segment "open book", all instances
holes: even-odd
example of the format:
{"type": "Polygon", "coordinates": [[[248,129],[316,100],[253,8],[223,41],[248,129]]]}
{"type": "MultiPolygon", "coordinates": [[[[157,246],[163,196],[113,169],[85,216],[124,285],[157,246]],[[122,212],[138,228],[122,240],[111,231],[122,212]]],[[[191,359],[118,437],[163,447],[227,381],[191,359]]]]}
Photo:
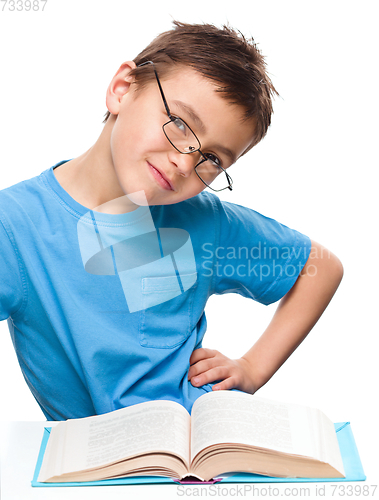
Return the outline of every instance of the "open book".
{"type": "Polygon", "coordinates": [[[280,477],[341,478],[345,475],[341,456],[333,423],[319,410],[299,405],[280,403],[236,391],[215,391],[203,395],[195,401],[190,416],[186,409],[176,402],[162,400],[142,403],[106,414],[61,422],[52,428],[38,478],[38,482],[79,482],[140,475],[169,477],[181,479],[192,476],[205,481],[224,473],[237,471],[280,477]]]}

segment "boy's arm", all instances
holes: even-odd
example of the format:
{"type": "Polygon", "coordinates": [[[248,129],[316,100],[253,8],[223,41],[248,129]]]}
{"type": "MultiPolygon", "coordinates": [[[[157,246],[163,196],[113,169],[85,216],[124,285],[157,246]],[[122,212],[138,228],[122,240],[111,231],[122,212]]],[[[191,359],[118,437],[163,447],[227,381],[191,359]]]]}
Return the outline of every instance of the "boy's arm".
{"type": "Polygon", "coordinates": [[[203,348],[195,350],[190,359],[191,366],[189,371],[188,378],[194,386],[199,387],[205,384],[220,381],[213,386],[213,390],[225,390],[235,388],[252,394],[266,383],[305,338],[323,313],[338,287],[343,275],[343,267],[338,258],[319,244],[312,241],[312,249],[307,262],[293,287],[281,300],[272,320],[265,331],[252,348],[244,355],[240,359],[232,360],[214,350],[203,348]]]}

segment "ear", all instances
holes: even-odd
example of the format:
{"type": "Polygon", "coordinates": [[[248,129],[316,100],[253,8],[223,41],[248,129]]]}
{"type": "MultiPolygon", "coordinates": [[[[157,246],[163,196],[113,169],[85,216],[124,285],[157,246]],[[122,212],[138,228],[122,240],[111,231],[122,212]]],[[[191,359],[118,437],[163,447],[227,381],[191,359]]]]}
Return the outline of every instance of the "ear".
{"type": "Polygon", "coordinates": [[[106,104],[107,108],[111,114],[118,115],[120,107],[123,96],[130,90],[130,84],[134,81],[134,77],[129,75],[130,71],[136,67],[135,63],[132,61],[127,61],[122,64],[113,78],[107,90],[106,97],[106,104]]]}

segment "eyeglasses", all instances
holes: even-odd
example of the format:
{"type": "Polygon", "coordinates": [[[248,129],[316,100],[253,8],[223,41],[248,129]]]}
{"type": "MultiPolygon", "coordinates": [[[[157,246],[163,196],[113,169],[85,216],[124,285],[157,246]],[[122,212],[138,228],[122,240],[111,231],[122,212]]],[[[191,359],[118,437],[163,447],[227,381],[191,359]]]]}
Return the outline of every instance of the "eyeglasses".
{"type": "Polygon", "coordinates": [[[221,191],[227,189],[232,190],[232,180],[230,176],[221,165],[221,161],[216,155],[209,153],[203,153],[201,150],[201,143],[195,134],[186,122],[182,119],[171,114],[153,61],[147,61],[138,65],[140,67],[148,64],[152,65],[165,108],[167,115],[171,119],[162,126],[163,131],[166,137],[171,144],[179,153],[188,154],[199,152],[201,156],[201,160],[194,167],[197,175],[202,182],[213,191],[221,191]]]}

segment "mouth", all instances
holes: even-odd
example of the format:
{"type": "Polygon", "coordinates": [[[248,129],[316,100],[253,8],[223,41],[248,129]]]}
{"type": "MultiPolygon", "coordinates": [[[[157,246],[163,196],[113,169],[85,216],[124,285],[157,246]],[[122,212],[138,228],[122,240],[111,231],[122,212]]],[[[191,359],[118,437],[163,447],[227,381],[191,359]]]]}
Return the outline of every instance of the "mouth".
{"type": "Polygon", "coordinates": [[[171,182],[165,177],[163,173],[162,173],[155,167],[148,162],[149,168],[154,178],[158,183],[161,187],[167,190],[173,190],[174,192],[174,188],[171,182]]]}

